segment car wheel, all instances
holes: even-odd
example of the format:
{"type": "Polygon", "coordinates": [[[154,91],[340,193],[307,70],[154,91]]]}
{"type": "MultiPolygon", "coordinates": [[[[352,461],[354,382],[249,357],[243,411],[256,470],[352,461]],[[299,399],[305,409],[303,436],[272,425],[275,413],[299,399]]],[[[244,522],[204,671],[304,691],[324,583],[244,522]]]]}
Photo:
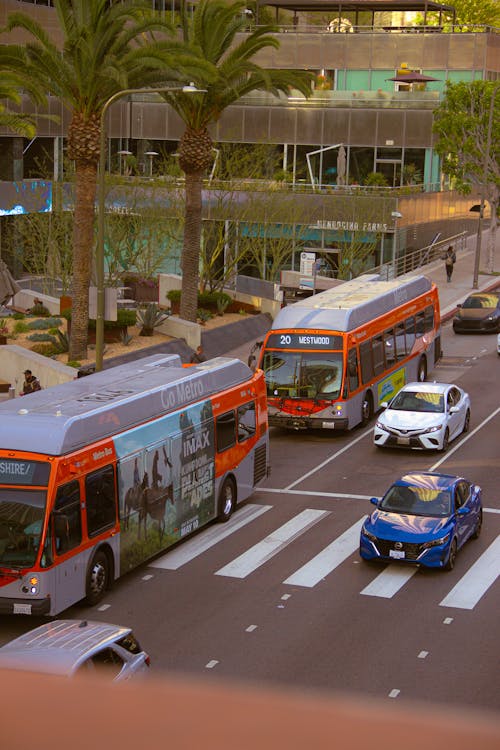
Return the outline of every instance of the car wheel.
{"type": "Polygon", "coordinates": [[[449,430],[450,429],[446,428],[443,439],[443,442],[441,447],[441,451],[444,452],[446,451],[449,445],[449,430]]]}
{"type": "Polygon", "coordinates": [[[466,433],[469,431],[470,423],[470,410],[467,410],[464,422],[463,429],[462,433],[466,433]]]}
{"type": "Polygon", "coordinates": [[[482,528],[482,522],[483,518],[482,514],[482,510],[480,510],[477,522],[474,530],[471,536],[473,539],[477,539],[480,536],[482,528]]]}
{"type": "Polygon", "coordinates": [[[445,569],[449,571],[453,570],[455,564],[457,552],[457,544],[456,539],[453,539],[450,548],[448,559],[445,565],[445,569]]]}
{"type": "Polygon", "coordinates": [[[230,518],[234,510],[236,502],[236,491],[234,481],[229,477],[224,480],[219,496],[219,520],[226,523],[230,518]]]}
{"type": "Polygon", "coordinates": [[[362,403],[361,412],[361,426],[366,426],[371,419],[373,415],[373,397],[370,391],[367,391],[364,395],[362,403]]]}
{"type": "Polygon", "coordinates": [[[419,363],[418,368],[418,372],[417,376],[418,382],[422,382],[426,381],[427,377],[427,362],[425,357],[421,357],[419,363]]]}
{"type": "Polygon", "coordinates": [[[108,558],[104,551],[100,550],[96,552],[93,558],[87,574],[86,593],[86,600],[89,605],[95,605],[100,601],[109,585],[110,573],[110,568],[108,558]]]}

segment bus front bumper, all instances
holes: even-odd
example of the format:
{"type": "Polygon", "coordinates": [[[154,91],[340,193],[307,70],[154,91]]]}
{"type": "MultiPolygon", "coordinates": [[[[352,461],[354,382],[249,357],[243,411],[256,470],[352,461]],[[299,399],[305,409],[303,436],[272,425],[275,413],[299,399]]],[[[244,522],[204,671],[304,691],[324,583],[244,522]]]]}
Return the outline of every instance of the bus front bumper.
{"type": "Polygon", "coordinates": [[[348,418],[331,418],[307,416],[296,416],[288,414],[268,414],[269,425],[279,427],[286,429],[302,430],[309,429],[330,429],[340,431],[348,429],[348,418]]]}
{"type": "Polygon", "coordinates": [[[49,614],[51,605],[51,601],[49,597],[41,599],[19,599],[3,597],[0,597],[0,614],[22,614],[40,616],[49,614]]]}

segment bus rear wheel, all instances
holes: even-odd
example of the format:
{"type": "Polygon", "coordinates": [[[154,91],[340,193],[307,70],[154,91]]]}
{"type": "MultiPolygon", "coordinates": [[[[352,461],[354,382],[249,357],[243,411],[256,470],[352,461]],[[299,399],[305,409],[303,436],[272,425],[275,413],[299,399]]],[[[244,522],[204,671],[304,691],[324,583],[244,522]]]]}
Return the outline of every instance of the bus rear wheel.
{"type": "Polygon", "coordinates": [[[106,590],[109,586],[110,574],[110,567],[107,555],[103,550],[98,550],[95,554],[93,558],[87,574],[86,591],[86,600],[89,605],[95,605],[102,599],[106,590]]]}
{"type": "Polygon", "coordinates": [[[373,415],[373,397],[370,391],[367,391],[364,395],[361,408],[361,425],[366,426],[371,419],[373,415]]]}
{"type": "Polygon", "coordinates": [[[227,522],[230,518],[234,510],[236,502],[236,490],[234,481],[228,477],[224,481],[219,494],[219,520],[222,522],[227,522]]]}
{"type": "Polygon", "coordinates": [[[427,362],[425,357],[421,357],[419,363],[418,368],[418,372],[417,376],[418,382],[425,382],[427,378],[427,362]]]}

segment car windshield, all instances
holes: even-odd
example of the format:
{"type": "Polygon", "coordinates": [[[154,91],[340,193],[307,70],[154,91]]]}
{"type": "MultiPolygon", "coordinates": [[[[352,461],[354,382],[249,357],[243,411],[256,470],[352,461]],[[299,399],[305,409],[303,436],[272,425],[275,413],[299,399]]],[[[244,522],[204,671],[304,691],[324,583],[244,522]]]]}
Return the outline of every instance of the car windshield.
{"type": "Polygon", "coordinates": [[[397,410],[419,412],[433,412],[438,413],[444,411],[444,399],[443,394],[437,393],[432,393],[416,391],[400,391],[393,400],[390,405],[390,409],[397,410]]]}
{"type": "Polygon", "coordinates": [[[275,351],[265,351],[262,367],[265,373],[268,397],[289,398],[319,398],[327,400],[334,400],[340,396],[342,385],[342,369],[343,357],[341,352],[327,353],[314,353],[275,351]]]}
{"type": "Polygon", "coordinates": [[[385,495],[380,504],[380,508],[385,511],[418,516],[437,517],[445,517],[450,514],[451,500],[451,496],[449,491],[412,486],[393,485],[385,495]]]}
{"type": "Polygon", "coordinates": [[[46,496],[46,490],[0,488],[0,567],[17,568],[32,566],[35,562],[39,546],[45,510],[46,496]]]}
{"type": "Polygon", "coordinates": [[[494,308],[498,305],[499,300],[498,296],[490,294],[480,294],[476,295],[473,295],[469,297],[464,301],[463,305],[463,309],[471,309],[494,308]]]}

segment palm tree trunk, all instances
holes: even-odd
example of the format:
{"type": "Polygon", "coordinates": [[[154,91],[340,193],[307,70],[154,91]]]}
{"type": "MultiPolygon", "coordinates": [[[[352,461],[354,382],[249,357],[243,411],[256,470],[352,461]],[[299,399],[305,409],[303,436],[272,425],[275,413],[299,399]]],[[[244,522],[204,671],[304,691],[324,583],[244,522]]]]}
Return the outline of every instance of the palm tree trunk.
{"type": "Polygon", "coordinates": [[[180,308],[180,318],[196,323],[198,296],[201,229],[202,221],[202,182],[203,172],[197,172],[191,173],[185,172],[185,221],[181,268],[182,272],[182,286],[180,308]]]}
{"type": "Polygon", "coordinates": [[[97,176],[97,165],[88,161],[76,164],[75,204],[73,234],[73,267],[71,332],[69,352],[69,360],[87,359],[88,320],[89,306],[88,302],[91,271],[91,261],[94,243],[94,219],[97,176]]]}

